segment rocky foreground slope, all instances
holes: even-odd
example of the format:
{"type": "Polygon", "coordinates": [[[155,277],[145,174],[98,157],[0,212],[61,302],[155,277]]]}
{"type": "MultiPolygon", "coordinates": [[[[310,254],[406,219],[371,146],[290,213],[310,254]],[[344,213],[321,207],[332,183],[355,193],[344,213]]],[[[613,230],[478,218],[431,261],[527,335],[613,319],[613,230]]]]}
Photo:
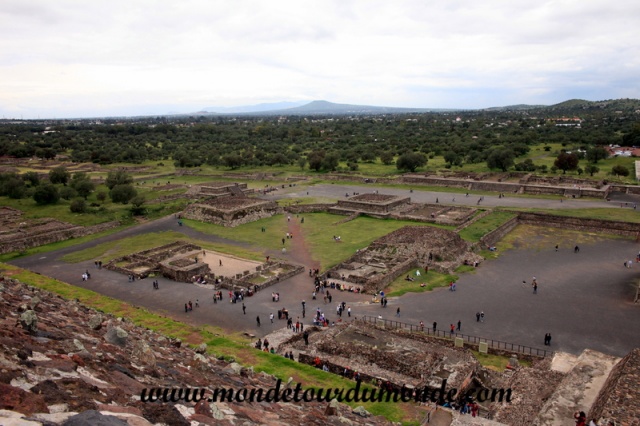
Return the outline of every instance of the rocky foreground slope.
{"type": "Polygon", "coordinates": [[[196,351],[181,346],[177,342],[124,320],[102,314],[79,303],[26,285],[15,280],[0,278],[0,425],[145,425],[156,424],[179,425],[299,425],[390,424],[383,418],[370,416],[366,411],[335,403],[307,402],[294,403],[274,402],[211,403],[207,402],[142,402],[140,396],[144,388],[169,387],[173,388],[188,387],[268,389],[276,386],[276,379],[272,376],[207,356],[204,350],[196,351]]]}

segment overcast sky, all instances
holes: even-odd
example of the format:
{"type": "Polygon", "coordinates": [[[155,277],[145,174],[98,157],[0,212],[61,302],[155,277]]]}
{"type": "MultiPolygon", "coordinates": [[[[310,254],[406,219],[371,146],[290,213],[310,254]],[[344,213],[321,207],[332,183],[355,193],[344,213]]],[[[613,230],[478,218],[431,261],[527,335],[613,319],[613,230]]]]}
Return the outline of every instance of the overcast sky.
{"type": "Polygon", "coordinates": [[[341,103],[404,107],[477,108],[518,104],[551,104],[574,98],[597,100],[617,98],[640,98],[640,2],[636,0],[525,1],[519,0],[312,1],[120,0],[1,0],[0,5],[0,114],[6,118],[71,117],[138,115],[199,111],[206,107],[248,105],[267,102],[325,100],[341,103]]]}

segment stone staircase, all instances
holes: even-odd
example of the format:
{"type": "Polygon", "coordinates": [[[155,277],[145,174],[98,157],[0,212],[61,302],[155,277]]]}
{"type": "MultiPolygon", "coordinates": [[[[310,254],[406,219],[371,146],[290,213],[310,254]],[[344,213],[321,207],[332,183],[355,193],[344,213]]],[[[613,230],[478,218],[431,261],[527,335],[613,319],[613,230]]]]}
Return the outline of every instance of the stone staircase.
{"type": "Polygon", "coordinates": [[[575,411],[583,411],[588,413],[605,382],[615,365],[619,362],[620,358],[587,349],[578,356],[564,353],[556,353],[553,359],[551,369],[560,372],[567,373],[555,391],[543,406],[533,423],[536,426],[560,426],[571,424],[575,411]]]}

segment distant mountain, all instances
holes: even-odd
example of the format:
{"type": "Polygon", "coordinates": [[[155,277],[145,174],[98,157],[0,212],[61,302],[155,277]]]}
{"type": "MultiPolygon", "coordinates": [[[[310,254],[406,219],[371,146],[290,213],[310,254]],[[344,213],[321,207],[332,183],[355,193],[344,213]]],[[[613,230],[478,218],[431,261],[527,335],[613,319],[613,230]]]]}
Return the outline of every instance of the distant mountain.
{"type": "Polygon", "coordinates": [[[299,101],[297,102],[287,102],[265,103],[251,105],[232,107],[206,107],[200,112],[207,113],[221,113],[225,114],[238,113],[264,112],[269,111],[287,109],[301,106],[307,103],[307,101],[299,101]]]}
{"type": "Polygon", "coordinates": [[[626,98],[624,99],[617,99],[597,101],[592,101],[577,99],[568,100],[548,107],[549,109],[557,111],[576,111],[576,112],[588,110],[594,111],[595,110],[634,112],[640,110],[640,100],[626,98]]]}
{"type": "Polygon", "coordinates": [[[578,99],[574,99],[550,106],[521,104],[473,110],[467,109],[418,108],[407,108],[359,105],[333,103],[328,101],[318,100],[307,103],[303,102],[283,102],[234,107],[208,107],[196,114],[245,115],[360,115],[394,114],[465,111],[483,111],[490,112],[525,111],[532,110],[556,114],[578,114],[587,110],[592,111],[596,110],[634,112],[640,109],[640,100],[634,99],[626,99],[595,101],[590,101],[578,99]]]}
{"type": "Polygon", "coordinates": [[[260,115],[356,115],[379,114],[397,114],[417,112],[427,112],[448,111],[443,109],[409,108],[403,108],[375,106],[340,104],[321,100],[317,100],[306,104],[294,107],[279,109],[258,111],[258,110],[242,112],[243,114],[260,115]]]}
{"type": "Polygon", "coordinates": [[[482,109],[485,111],[518,111],[534,109],[545,108],[548,106],[544,105],[535,105],[521,104],[517,104],[519,105],[514,105],[497,107],[493,107],[482,109]]]}

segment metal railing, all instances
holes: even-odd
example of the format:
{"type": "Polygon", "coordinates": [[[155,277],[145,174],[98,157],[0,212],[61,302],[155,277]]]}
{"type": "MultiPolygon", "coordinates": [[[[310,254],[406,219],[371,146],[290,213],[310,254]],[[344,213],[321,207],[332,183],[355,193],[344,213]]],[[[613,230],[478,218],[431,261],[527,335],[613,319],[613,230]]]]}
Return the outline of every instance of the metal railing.
{"type": "Polygon", "coordinates": [[[489,348],[508,351],[532,356],[545,357],[554,353],[553,351],[535,348],[529,346],[517,344],[486,338],[468,335],[457,332],[453,332],[437,329],[435,330],[427,325],[423,326],[392,320],[382,319],[372,316],[365,315],[360,317],[364,321],[376,325],[381,324],[386,328],[405,329],[411,332],[420,333],[434,337],[448,339],[453,341],[456,337],[462,338],[465,343],[476,345],[482,343],[486,343],[489,348]]]}

